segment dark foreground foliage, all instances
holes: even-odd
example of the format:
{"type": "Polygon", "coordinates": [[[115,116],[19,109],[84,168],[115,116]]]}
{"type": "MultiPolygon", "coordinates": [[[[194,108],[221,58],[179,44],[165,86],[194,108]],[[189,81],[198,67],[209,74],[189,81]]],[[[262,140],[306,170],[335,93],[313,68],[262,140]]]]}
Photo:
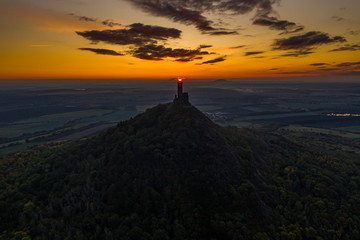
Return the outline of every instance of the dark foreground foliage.
{"type": "Polygon", "coordinates": [[[42,146],[0,160],[0,239],[122,239],[126,240],[205,239],[233,240],[248,239],[360,239],[360,162],[355,156],[326,153],[288,141],[279,136],[259,131],[233,128],[222,128],[214,124],[194,107],[177,104],[168,104],[157,106],[91,139],[42,146]]]}

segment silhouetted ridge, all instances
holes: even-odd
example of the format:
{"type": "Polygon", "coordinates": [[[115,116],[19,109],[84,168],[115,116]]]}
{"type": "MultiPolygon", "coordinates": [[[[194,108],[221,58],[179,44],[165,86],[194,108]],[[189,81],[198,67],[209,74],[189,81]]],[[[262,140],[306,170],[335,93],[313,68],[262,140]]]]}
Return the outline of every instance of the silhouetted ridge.
{"type": "MultiPolygon", "coordinates": [[[[204,148],[211,153],[217,153],[214,151],[220,147],[224,148],[226,143],[220,132],[221,131],[220,127],[215,124],[202,113],[192,105],[187,105],[170,103],[157,106],[148,110],[144,113],[137,116],[133,119],[119,125],[125,126],[130,124],[133,129],[134,133],[137,137],[149,142],[164,141],[164,150],[176,146],[181,148],[182,152],[178,154],[178,158],[184,158],[196,155],[201,150],[205,150],[204,148]]],[[[230,149],[223,149],[221,152],[230,149]]]]}
{"type": "MultiPolygon", "coordinates": [[[[162,104],[152,108],[130,120],[120,123],[117,128],[111,129],[106,133],[100,135],[104,140],[111,139],[108,145],[112,142],[120,141],[123,137],[122,133],[126,132],[129,137],[134,137],[132,141],[123,143],[124,145],[131,144],[132,149],[136,156],[133,160],[144,162],[144,167],[150,167],[146,165],[151,163],[159,166],[164,163],[166,168],[170,166],[179,169],[195,169],[204,171],[217,177],[215,185],[223,183],[229,172],[236,172],[237,175],[240,172],[238,160],[232,152],[231,148],[222,134],[223,130],[192,105],[188,105],[175,103],[162,104]]],[[[219,188],[219,192],[225,190],[219,188]]]]}
{"type": "Polygon", "coordinates": [[[360,210],[359,186],[360,173],[358,156],[323,153],[316,149],[309,149],[267,132],[217,126],[191,104],[168,103],[159,105],[92,138],[55,144],[44,145],[0,160],[0,240],[31,239],[69,239],[180,240],[299,239],[334,239],[335,235],[342,239],[359,239],[360,221],[357,215],[360,210]]]}

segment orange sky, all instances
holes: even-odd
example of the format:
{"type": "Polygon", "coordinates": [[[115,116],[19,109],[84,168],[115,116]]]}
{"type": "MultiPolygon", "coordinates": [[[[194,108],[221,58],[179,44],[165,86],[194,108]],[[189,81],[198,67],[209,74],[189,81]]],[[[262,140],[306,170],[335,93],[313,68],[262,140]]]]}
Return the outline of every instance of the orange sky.
{"type": "Polygon", "coordinates": [[[92,0],[85,1],[77,0],[2,0],[0,12],[1,53],[0,64],[0,79],[168,79],[180,76],[192,79],[248,79],[289,78],[303,76],[322,79],[359,79],[360,69],[360,0],[321,0],[313,1],[283,0],[265,7],[258,4],[246,5],[246,1],[238,0],[236,6],[226,7],[215,0],[210,0],[202,4],[177,0],[106,0],[102,1],[92,0]]]}

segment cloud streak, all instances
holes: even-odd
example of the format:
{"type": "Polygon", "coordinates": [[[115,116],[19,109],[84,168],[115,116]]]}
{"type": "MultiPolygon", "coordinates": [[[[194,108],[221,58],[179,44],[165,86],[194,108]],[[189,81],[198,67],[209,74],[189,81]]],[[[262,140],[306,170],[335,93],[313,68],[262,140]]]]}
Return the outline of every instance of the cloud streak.
{"type": "Polygon", "coordinates": [[[148,45],[142,46],[129,51],[130,54],[135,57],[138,58],[146,60],[164,60],[164,58],[176,58],[175,62],[176,61],[181,62],[187,62],[195,60],[197,58],[202,55],[209,55],[210,53],[206,51],[201,51],[201,48],[193,50],[179,48],[175,49],[171,48],[168,48],[162,45],[158,45],[150,44],[148,45]]]}
{"type": "Polygon", "coordinates": [[[317,70],[323,72],[330,72],[331,74],[344,75],[350,75],[348,76],[355,75],[359,75],[360,73],[360,62],[341,62],[343,63],[333,64],[334,65],[327,63],[314,63],[309,65],[317,67],[317,70]]]}
{"type": "Polygon", "coordinates": [[[211,45],[200,45],[199,49],[200,48],[203,48],[201,49],[206,48],[210,48],[214,46],[211,45]]]}
{"type": "Polygon", "coordinates": [[[314,63],[310,64],[310,66],[321,66],[330,65],[327,63],[314,63]]]}
{"type": "Polygon", "coordinates": [[[351,30],[346,33],[352,36],[356,36],[360,34],[360,30],[351,30]]]}
{"type": "Polygon", "coordinates": [[[210,60],[200,63],[202,64],[212,64],[224,61],[226,60],[226,56],[221,56],[223,57],[220,57],[210,60]]]}
{"type": "Polygon", "coordinates": [[[68,15],[73,17],[79,20],[79,21],[92,22],[97,22],[97,19],[85,16],[79,16],[72,13],[68,14],[68,15]]]}
{"type": "Polygon", "coordinates": [[[94,48],[78,48],[79,50],[88,51],[101,55],[105,55],[118,56],[123,56],[124,54],[119,53],[113,50],[106,49],[94,48]]]}
{"type": "MultiPolygon", "coordinates": [[[[145,25],[140,23],[136,23],[127,26],[123,29],[111,30],[105,30],[101,31],[97,30],[78,32],[75,33],[94,43],[98,43],[101,42],[116,45],[129,46],[129,50],[124,51],[125,53],[137,58],[145,60],[161,61],[167,58],[172,58],[178,62],[189,62],[195,60],[202,59],[202,55],[207,55],[214,54],[201,49],[213,47],[210,45],[201,45],[196,49],[173,48],[165,47],[164,43],[169,39],[179,39],[181,34],[180,30],[173,28],[168,28],[157,26],[145,25]],[[160,41],[163,44],[159,44],[160,41]]],[[[79,48],[79,50],[91,51],[97,54],[119,56],[124,54],[112,50],[99,48],[79,48]]]]}
{"type": "Polygon", "coordinates": [[[260,16],[253,21],[253,24],[256,25],[262,26],[266,26],[273,30],[279,30],[284,31],[281,33],[293,33],[298,32],[303,30],[304,28],[303,26],[299,26],[293,22],[292,22],[285,20],[280,20],[275,17],[271,17],[266,15],[264,16],[260,16]]]}
{"type": "Polygon", "coordinates": [[[346,51],[359,51],[360,49],[360,45],[356,44],[350,45],[348,44],[342,47],[330,50],[330,52],[346,51]]]}
{"type": "Polygon", "coordinates": [[[244,45],[238,45],[240,46],[235,46],[229,48],[231,49],[238,49],[243,48],[246,46],[244,45]]]}
{"type": "Polygon", "coordinates": [[[105,30],[101,31],[97,30],[78,32],[75,32],[79,35],[95,43],[102,42],[110,44],[123,45],[136,45],[140,46],[148,44],[155,44],[159,41],[164,41],[171,38],[175,39],[180,38],[181,32],[180,30],[173,28],[168,28],[156,26],[146,25],[139,23],[134,24],[130,25],[125,29],[109,30],[105,30]]]}
{"type": "Polygon", "coordinates": [[[341,42],[345,42],[346,40],[344,37],[340,36],[335,36],[333,37],[329,36],[329,34],[321,32],[315,31],[311,31],[300,35],[288,37],[289,38],[276,39],[272,45],[274,50],[309,50],[317,46],[321,45],[334,43],[341,42]]]}
{"type": "MultiPolygon", "coordinates": [[[[72,17],[78,19],[79,21],[90,22],[97,22],[99,21],[95,18],[93,18],[85,16],[81,16],[71,13],[67,14],[72,17]]],[[[99,22],[102,23],[100,24],[113,28],[111,27],[118,26],[122,26],[122,24],[115,22],[109,19],[99,22]]]]}
{"type": "Polygon", "coordinates": [[[272,5],[278,2],[280,0],[198,0],[196,1],[192,0],[188,1],[180,0],[127,0],[128,2],[148,13],[153,15],[167,18],[175,22],[179,22],[186,25],[192,25],[194,26],[203,33],[214,35],[222,35],[237,34],[237,32],[225,29],[221,29],[214,27],[217,24],[205,17],[205,13],[220,14],[231,14],[236,15],[248,13],[256,9],[256,16],[264,15],[263,16],[267,15],[273,11],[272,5]]]}
{"type": "Polygon", "coordinates": [[[338,67],[356,67],[360,66],[360,62],[344,62],[339,64],[335,65],[338,67]]]}
{"type": "Polygon", "coordinates": [[[250,52],[244,52],[246,53],[243,55],[248,56],[256,55],[264,53],[263,51],[252,51],[250,52]]]}
{"type": "Polygon", "coordinates": [[[297,51],[293,51],[287,52],[287,53],[280,56],[284,57],[296,57],[305,56],[313,53],[315,53],[309,50],[299,50],[297,51]]]}
{"type": "Polygon", "coordinates": [[[330,18],[337,21],[341,21],[345,19],[342,17],[337,16],[333,16],[330,18]]]}
{"type": "Polygon", "coordinates": [[[122,24],[115,22],[109,19],[103,21],[100,23],[106,26],[111,27],[111,28],[115,26],[122,26],[122,24]]]}

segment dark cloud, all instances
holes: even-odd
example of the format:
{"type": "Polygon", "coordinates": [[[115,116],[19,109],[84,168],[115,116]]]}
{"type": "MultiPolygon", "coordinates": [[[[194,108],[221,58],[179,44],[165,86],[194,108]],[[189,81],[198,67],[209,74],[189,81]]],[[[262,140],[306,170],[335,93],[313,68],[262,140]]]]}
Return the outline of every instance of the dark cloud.
{"type": "Polygon", "coordinates": [[[78,18],[80,21],[92,22],[96,22],[98,20],[96,19],[84,16],[82,16],[78,18]]]}
{"type": "Polygon", "coordinates": [[[195,25],[197,29],[203,32],[213,31],[216,29],[210,25],[213,23],[205,17],[198,11],[184,8],[180,6],[176,6],[170,2],[153,0],[137,0],[133,1],[130,1],[134,4],[140,7],[145,11],[150,13],[156,16],[160,16],[168,18],[176,22],[180,22],[187,25],[195,25]]]}
{"type": "Polygon", "coordinates": [[[208,32],[209,35],[217,36],[220,35],[236,35],[240,34],[236,31],[211,31],[213,32],[208,32]]]}
{"type": "MultiPolygon", "coordinates": [[[[85,16],[79,16],[75,14],[71,13],[67,15],[74,17],[80,21],[93,22],[98,22],[98,20],[97,19],[85,16]]],[[[122,24],[115,22],[109,19],[105,20],[100,22],[100,23],[106,26],[111,27],[118,26],[122,26],[122,24]]]]}
{"type": "Polygon", "coordinates": [[[230,49],[238,49],[243,48],[246,46],[244,45],[240,45],[238,46],[230,47],[230,49]]]}
{"type": "Polygon", "coordinates": [[[308,71],[308,73],[325,72],[331,73],[333,75],[359,75],[360,73],[360,62],[344,62],[336,64],[324,63],[314,63],[309,65],[317,67],[316,71],[308,71]]]}
{"type": "MultiPolygon", "coordinates": [[[[97,19],[89,17],[83,16],[79,16],[72,13],[68,14],[68,15],[78,19],[79,21],[94,22],[98,22],[98,21],[97,19]]],[[[100,22],[100,20],[99,22],[102,24],[109,27],[120,26],[122,26],[122,24],[115,22],[109,19],[105,20],[100,22]]]]}
{"type": "Polygon", "coordinates": [[[284,57],[296,57],[308,55],[313,53],[314,52],[310,51],[310,49],[306,50],[301,50],[289,52],[280,56],[284,57]]]}
{"type": "Polygon", "coordinates": [[[313,66],[321,66],[330,65],[327,63],[313,63],[309,65],[313,66]]]}
{"type": "Polygon", "coordinates": [[[208,34],[216,36],[217,35],[236,35],[239,33],[236,31],[228,31],[218,30],[220,31],[214,30],[216,31],[211,31],[207,32],[208,34]]]}
{"type": "Polygon", "coordinates": [[[204,48],[209,48],[214,46],[211,45],[200,45],[200,47],[198,47],[203,49],[204,48]]]}
{"type": "Polygon", "coordinates": [[[181,31],[177,29],[173,28],[167,28],[158,26],[144,25],[140,23],[130,24],[130,29],[127,31],[132,32],[134,32],[138,34],[141,34],[145,36],[162,40],[164,40],[168,38],[179,38],[181,33],[181,31]]]}
{"type": "Polygon", "coordinates": [[[159,45],[149,44],[150,45],[146,45],[138,47],[129,51],[130,54],[135,57],[138,58],[146,60],[162,60],[165,58],[176,58],[176,61],[183,62],[188,62],[194,60],[201,55],[209,55],[210,53],[206,51],[201,51],[201,49],[190,50],[188,49],[177,49],[167,48],[163,45],[159,45]]]}
{"type": "Polygon", "coordinates": [[[360,66],[360,62],[344,62],[339,64],[335,65],[338,67],[356,67],[360,66]]]}
{"type": "Polygon", "coordinates": [[[219,57],[208,61],[203,62],[202,64],[211,64],[224,61],[226,60],[226,56],[221,56],[223,57],[219,57]]]}
{"type": "Polygon", "coordinates": [[[148,25],[144,25],[140,23],[136,23],[128,26],[124,29],[110,30],[105,30],[101,31],[97,30],[78,32],[75,32],[79,35],[95,43],[102,42],[111,44],[124,45],[136,45],[140,46],[148,44],[156,44],[158,40],[166,40],[170,38],[180,38],[181,31],[177,29],[173,28],[168,28],[148,25]]]}
{"type": "Polygon", "coordinates": [[[351,30],[347,32],[349,35],[356,36],[360,34],[360,30],[354,31],[356,30],[351,30]]]}
{"type": "Polygon", "coordinates": [[[293,33],[298,32],[303,30],[304,28],[303,26],[299,26],[292,22],[290,22],[286,20],[280,20],[275,17],[265,16],[258,16],[253,22],[254,25],[264,26],[268,26],[270,29],[275,30],[280,30],[284,32],[282,33],[293,33]]]}
{"type": "Polygon", "coordinates": [[[318,71],[327,72],[332,72],[343,75],[343,74],[347,74],[351,75],[354,73],[359,73],[360,67],[360,62],[344,62],[337,64],[333,65],[325,63],[324,64],[320,63],[318,65],[312,64],[310,65],[314,66],[318,66],[318,71]]]}
{"type": "MultiPolygon", "coordinates": [[[[166,58],[173,58],[178,62],[187,62],[195,60],[202,59],[202,55],[207,55],[214,54],[201,49],[212,47],[212,45],[201,45],[196,49],[187,49],[179,48],[175,49],[159,44],[160,41],[164,42],[169,39],[175,39],[180,38],[181,31],[173,28],[168,28],[156,26],[153,26],[137,23],[126,26],[124,29],[98,31],[98,30],[79,32],[75,32],[79,35],[95,43],[101,42],[119,45],[129,45],[130,49],[125,52],[139,59],[160,61],[166,58]]],[[[94,52],[98,54],[115,55],[121,55],[121,54],[111,50],[104,49],[82,48],[79,50],[85,50],[94,52]]]]}
{"type": "Polygon", "coordinates": [[[204,58],[202,57],[189,57],[185,58],[180,58],[175,60],[175,61],[180,62],[189,62],[195,60],[200,60],[204,58]]]}
{"type": "Polygon", "coordinates": [[[115,51],[107,49],[93,48],[77,48],[80,50],[89,51],[93,52],[97,54],[104,55],[121,56],[125,55],[120,53],[119,53],[115,51]]]}
{"type": "Polygon", "coordinates": [[[342,47],[331,50],[330,51],[330,52],[345,51],[359,51],[360,49],[360,45],[357,44],[351,45],[348,44],[342,47]]]}
{"type": "Polygon", "coordinates": [[[68,14],[68,15],[73,17],[79,20],[79,21],[92,22],[97,22],[97,19],[89,17],[83,16],[79,16],[72,13],[68,14]]]}
{"type": "MultiPolygon", "coordinates": [[[[280,2],[277,0],[225,0],[227,1],[222,1],[219,5],[219,10],[222,11],[226,11],[231,12],[234,14],[243,14],[248,13],[254,10],[255,9],[257,10],[257,14],[262,15],[264,15],[273,11],[272,5],[277,2],[280,2]]],[[[220,1],[212,0],[215,2],[219,2],[220,1]]]]}
{"type": "Polygon", "coordinates": [[[187,25],[193,25],[203,33],[215,35],[219,35],[238,34],[234,31],[220,30],[215,27],[217,24],[203,16],[206,13],[216,13],[244,14],[256,10],[256,15],[267,15],[273,11],[272,5],[280,0],[195,0],[186,1],[182,0],[127,0],[134,5],[155,16],[165,17],[175,22],[180,22],[187,25]]]}
{"type": "Polygon", "coordinates": [[[345,19],[344,18],[337,16],[332,16],[331,19],[333,19],[337,21],[341,21],[345,19]]]}
{"type": "Polygon", "coordinates": [[[106,26],[111,27],[111,28],[115,26],[122,26],[122,24],[115,22],[109,19],[102,21],[101,23],[106,26]]]}
{"type": "Polygon", "coordinates": [[[276,39],[273,44],[273,49],[276,50],[301,50],[305,53],[309,51],[312,48],[319,45],[328,44],[339,42],[345,42],[346,40],[344,37],[340,36],[336,36],[332,37],[328,35],[330,34],[315,31],[311,31],[301,35],[293,36],[288,38],[276,39]]]}
{"type": "Polygon", "coordinates": [[[264,53],[263,51],[252,51],[250,52],[244,52],[246,53],[243,55],[248,56],[256,55],[264,53]]]}
{"type": "Polygon", "coordinates": [[[360,73],[360,62],[344,62],[339,64],[323,67],[325,66],[321,66],[317,69],[320,71],[326,72],[330,72],[334,73],[338,75],[359,75],[360,73]]]}

